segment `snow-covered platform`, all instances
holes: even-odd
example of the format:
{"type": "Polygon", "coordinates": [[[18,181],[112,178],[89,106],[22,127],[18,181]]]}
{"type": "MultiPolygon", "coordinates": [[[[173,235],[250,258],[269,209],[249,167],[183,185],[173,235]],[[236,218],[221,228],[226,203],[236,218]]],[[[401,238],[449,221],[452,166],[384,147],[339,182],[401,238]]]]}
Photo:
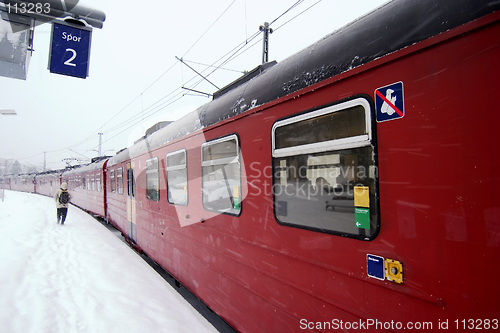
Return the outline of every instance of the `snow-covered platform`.
{"type": "Polygon", "coordinates": [[[55,204],[52,198],[31,194],[9,191],[5,191],[5,200],[0,202],[0,322],[1,331],[13,333],[103,332],[107,333],[148,332],[218,332],[215,328],[194,309],[157,273],[132,250],[92,217],[71,205],[65,225],[57,225],[55,204]]]}

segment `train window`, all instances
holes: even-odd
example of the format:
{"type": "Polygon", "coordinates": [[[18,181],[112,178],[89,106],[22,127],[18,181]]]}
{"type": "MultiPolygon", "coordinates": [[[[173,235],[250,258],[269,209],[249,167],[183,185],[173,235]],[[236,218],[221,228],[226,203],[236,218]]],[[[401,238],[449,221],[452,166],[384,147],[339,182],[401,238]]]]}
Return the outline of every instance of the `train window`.
{"type": "Polygon", "coordinates": [[[158,157],[154,157],[146,161],[146,193],[147,199],[155,201],[159,201],[159,168],[158,157]]]}
{"type": "Polygon", "coordinates": [[[117,188],[118,194],[123,194],[123,168],[118,168],[117,171],[117,188]]]}
{"type": "Polygon", "coordinates": [[[167,154],[166,158],[167,170],[167,180],[168,198],[168,202],[172,204],[187,206],[188,200],[187,168],[186,149],[182,149],[167,154]]]}
{"type": "Polygon", "coordinates": [[[91,176],[91,190],[94,191],[95,191],[95,177],[93,173],[91,176]]]}
{"type": "Polygon", "coordinates": [[[100,192],[101,190],[101,176],[100,174],[96,174],[95,178],[96,180],[96,190],[100,192]]]}
{"type": "Polygon", "coordinates": [[[91,182],[91,177],[87,177],[87,185],[86,189],[89,190],[91,189],[91,184],[90,186],[91,182]]]}
{"type": "Polygon", "coordinates": [[[112,193],[115,193],[116,189],[115,174],[115,170],[110,170],[110,188],[112,193]]]}
{"type": "Polygon", "coordinates": [[[135,198],[135,182],[134,169],[127,166],[127,180],[128,196],[132,198],[135,198]]]}
{"type": "Polygon", "coordinates": [[[237,135],[232,135],[203,143],[202,146],[202,181],[203,203],[205,209],[211,211],[225,213],[235,215],[239,215],[241,211],[241,180],[240,153],[237,135]]]}
{"type": "Polygon", "coordinates": [[[331,106],[279,121],[274,124],[272,131],[273,183],[274,211],[276,218],[280,224],[368,240],[373,238],[378,230],[378,205],[376,193],[376,171],[374,147],[372,140],[370,103],[362,97],[346,102],[331,106]]]}

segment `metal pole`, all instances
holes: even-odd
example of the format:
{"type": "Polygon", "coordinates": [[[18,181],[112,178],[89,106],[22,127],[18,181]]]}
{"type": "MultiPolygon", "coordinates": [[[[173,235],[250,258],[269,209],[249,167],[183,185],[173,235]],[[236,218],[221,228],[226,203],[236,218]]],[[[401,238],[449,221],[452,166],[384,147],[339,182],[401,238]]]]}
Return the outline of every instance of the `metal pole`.
{"type": "Polygon", "coordinates": [[[103,133],[98,133],[99,135],[99,142],[98,153],[98,157],[101,157],[101,147],[102,137],[103,133]]]}
{"type": "Polygon", "coordinates": [[[263,47],[262,64],[264,64],[268,62],[269,54],[269,34],[273,32],[273,30],[269,27],[269,23],[265,22],[263,26],[262,24],[259,28],[263,33],[264,34],[263,39],[263,47]]]}

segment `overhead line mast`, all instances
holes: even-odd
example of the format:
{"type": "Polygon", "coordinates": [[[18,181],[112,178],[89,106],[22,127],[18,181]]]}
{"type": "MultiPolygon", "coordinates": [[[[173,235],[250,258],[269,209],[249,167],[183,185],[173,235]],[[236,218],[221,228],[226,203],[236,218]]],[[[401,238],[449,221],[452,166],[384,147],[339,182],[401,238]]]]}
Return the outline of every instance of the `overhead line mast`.
{"type": "Polygon", "coordinates": [[[263,31],[263,45],[262,64],[263,64],[267,63],[269,58],[269,36],[273,31],[273,29],[269,27],[269,23],[265,22],[263,26],[262,24],[259,28],[260,31],[263,31]]]}

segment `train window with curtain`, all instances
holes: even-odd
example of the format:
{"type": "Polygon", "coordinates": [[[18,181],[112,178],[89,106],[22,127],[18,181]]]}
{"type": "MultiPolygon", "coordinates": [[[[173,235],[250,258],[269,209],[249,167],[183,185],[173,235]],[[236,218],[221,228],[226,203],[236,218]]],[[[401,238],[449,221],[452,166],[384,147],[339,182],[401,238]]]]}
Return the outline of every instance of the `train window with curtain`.
{"type": "Polygon", "coordinates": [[[205,209],[210,211],[224,213],[238,216],[241,212],[241,177],[240,154],[239,143],[237,135],[233,135],[206,142],[202,144],[202,181],[203,203],[205,209]]]}
{"type": "Polygon", "coordinates": [[[159,201],[159,168],[158,157],[154,157],[146,161],[146,193],[147,199],[154,201],[159,201]]]}
{"type": "Polygon", "coordinates": [[[358,98],[346,102],[326,107],[276,122],[272,129],[273,191],[275,217],[280,224],[366,240],[374,239],[379,227],[377,193],[377,177],[374,146],[372,138],[371,104],[364,98],[358,98]]]}
{"type": "Polygon", "coordinates": [[[115,176],[115,170],[110,170],[110,182],[111,192],[114,193],[115,193],[116,189],[115,176]]]}
{"type": "Polygon", "coordinates": [[[116,175],[117,181],[117,190],[118,194],[123,194],[123,168],[118,168],[117,171],[117,177],[116,175]]]}
{"type": "Polygon", "coordinates": [[[188,200],[187,168],[186,149],[182,149],[167,154],[166,158],[168,201],[169,203],[177,205],[187,206],[188,200]]]}

